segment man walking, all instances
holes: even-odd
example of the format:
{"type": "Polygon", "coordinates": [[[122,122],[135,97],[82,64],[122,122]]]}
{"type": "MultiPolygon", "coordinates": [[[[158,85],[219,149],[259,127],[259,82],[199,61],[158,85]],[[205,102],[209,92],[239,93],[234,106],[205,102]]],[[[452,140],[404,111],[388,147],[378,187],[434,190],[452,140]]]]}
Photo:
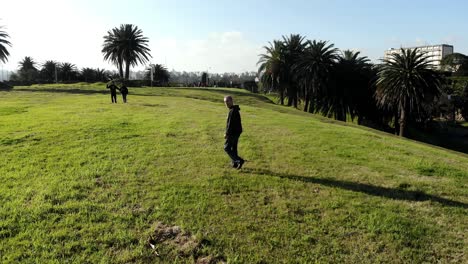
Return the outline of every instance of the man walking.
{"type": "Polygon", "coordinates": [[[123,102],[126,103],[127,103],[127,99],[128,89],[124,83],[120,89],[121,95],[122,93],[123,102]]]}
{"type": "Polygon", "coordinates": [[[224,102],[226,106],[229,110],[226,127],[226,131],[224,136],[225,140],[224,149],[231,159],[233,168],[241,169],[245,161],[240,157],[238,156],[238,152],[237,147],[239,138],[242,132],[241,117],[239,113],[240,109],[238,105],[234,105],[233,98],[230,96],[224,96],[224,102]]]}
{"type": "Polygon", "coordinates": [[[112,104],[113,103],[117,103],[117,87],[113,82],[109,84],[107,84],[107,88],[110,89],[111,95],[112,104]]]}

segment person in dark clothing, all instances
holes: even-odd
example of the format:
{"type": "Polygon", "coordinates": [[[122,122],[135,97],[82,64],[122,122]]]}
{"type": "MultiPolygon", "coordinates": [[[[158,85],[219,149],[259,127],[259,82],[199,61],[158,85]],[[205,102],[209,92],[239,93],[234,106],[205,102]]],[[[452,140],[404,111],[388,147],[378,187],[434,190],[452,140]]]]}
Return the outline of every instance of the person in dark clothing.
{"type": "Polygon", "coordinates": [[[119,88],[113,83],[109,84],[107,84],[107,88],[110,89],[111,95],[111,99],[112,103],[117,103],[117,91],[115,91],[119,88]]]}
{"type": "Polygon", "coordinates": [[[226,131],[224,136],[225,140],[224,149],[231,159],[233,168],[241,169],[245,161],[242,158],[238,156],[238,152],[237,147],[239,138],[242,132],[242,128],[241,119],[240,112],[239,114],[240,109],[238,105],[234,105],[233,98],[230,96],[225,96],[224,100],[226,107],[230,110],[227,118],[226,131]]]}
{"type": "Polygon", "coordinates": [[[123,101],[125,104],[127,101],[127,99],[128,89],[125,85],[124,83],[120,89],[119,89],[122,95],[123,101]]]}

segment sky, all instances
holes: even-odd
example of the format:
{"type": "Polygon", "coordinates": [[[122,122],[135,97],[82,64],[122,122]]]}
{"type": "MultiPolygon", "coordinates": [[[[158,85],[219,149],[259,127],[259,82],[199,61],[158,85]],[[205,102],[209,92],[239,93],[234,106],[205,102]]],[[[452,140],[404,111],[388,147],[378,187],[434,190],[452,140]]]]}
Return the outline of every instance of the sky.
{"type": "MultiPolygon", "coordinates": [[[[10,36],[12,47],[8,48],[10,55],[7,64],[0,63],[2,69],[17,70],[19,61],[26,56],[32,57],[39,65],[47,60],[74,63],[79,69],[86,67],[116,70],[115,66],[103,60],[101,51],[104,37],[109,30],[122,24],[135,24],[148,39],[152,57],[150,63],[164,64],[169,70],[186,71],[234,72],[257,71],[258,54],[264,53],[264,48],[269,42],[291,34],[300,34],[311,40],[327,40],[341,50],[351,49],[357,51],[377,63],[386,49],[431,44],[451,44],[456,52],[468,54],[468,15],[468,1],[460,0],[435,1],[431,0],[303,0],[198,0],[145,0],[28,0],[2,0],[0,12],[0,25],[10,36]]],[[[132,70],[142,70],[146,65],[140,65],[132,70]]]]}

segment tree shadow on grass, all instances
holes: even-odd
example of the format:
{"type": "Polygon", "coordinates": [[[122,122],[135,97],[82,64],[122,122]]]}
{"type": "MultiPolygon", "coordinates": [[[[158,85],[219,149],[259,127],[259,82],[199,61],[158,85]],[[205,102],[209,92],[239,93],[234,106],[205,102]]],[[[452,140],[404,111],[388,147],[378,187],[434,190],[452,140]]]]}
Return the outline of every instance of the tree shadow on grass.
{"type": "Polygon", "coordinates": [[[302,182],[318,184],[330,187],[342,189],[351,191],[364,193],[369,195],[383,197],[397,200],[414,201],[430,201],[437,202],[445,206],[456,207],[468,209],[468,204],[465,203],[444,198],[433,195],[427,194],[421,191],[413,191],[396,188],[390,188],[355,182],[343,181],[327,178],[318,178],[273,172],[265,169],[252,169],[246,168],[241,171],[248,173],[270,176],[297,181],[302,181],[302,182]]]}

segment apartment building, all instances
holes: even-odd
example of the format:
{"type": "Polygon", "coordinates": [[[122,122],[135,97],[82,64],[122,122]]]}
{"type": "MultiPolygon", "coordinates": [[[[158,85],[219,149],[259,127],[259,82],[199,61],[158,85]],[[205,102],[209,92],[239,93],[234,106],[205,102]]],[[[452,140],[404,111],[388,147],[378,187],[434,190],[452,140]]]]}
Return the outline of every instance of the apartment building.
{"type": "MultiPolygon", "coordinates": [[[[431,63],[435,68],[439,68],[440,66],[441,60],[446,56],[454,53],[454,46],[445,44],[442,44],[438,45],[423,46],[415,47],[401,47],[405,50],[418,48],[418,52],[426,53],[425,54],[430,57],[432,61],[431,63]]],[[[401,48],[395,49],[397,48],[391,48],[393,49],[386,50],[384,54],[384,59],[386,60],[390,58],[391,54],[400,53],[401,53],[401,48]]]]}

